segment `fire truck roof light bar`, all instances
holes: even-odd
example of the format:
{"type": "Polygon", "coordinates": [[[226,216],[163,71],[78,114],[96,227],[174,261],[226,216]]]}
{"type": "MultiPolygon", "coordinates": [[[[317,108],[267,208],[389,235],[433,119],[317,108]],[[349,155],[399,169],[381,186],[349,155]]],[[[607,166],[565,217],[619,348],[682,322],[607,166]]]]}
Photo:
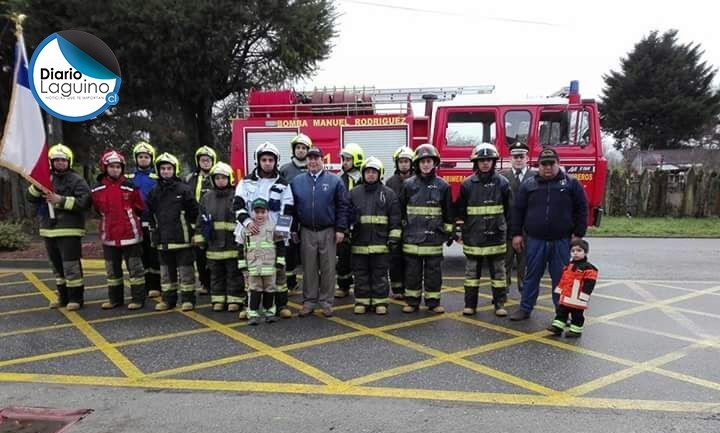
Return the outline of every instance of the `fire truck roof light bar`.
{"type": "Polygon", "coordinates": [[[494,92],[495,85],[478,85],[475,86],[433,87],[399,88],[377,89],[373,86],[350,87],[316,88],[312,90],[305,90],[296,92],[302,94],[322,93],[349,92],[358,93],[363,96],[371,96],[374,103],[382,103],[413,102],[418,102],[423,101],[423,95],[433,94],[437,96],[437,101],[445,101],[454,99],[458,95],[467,95],[490,94],[494,92]]]}

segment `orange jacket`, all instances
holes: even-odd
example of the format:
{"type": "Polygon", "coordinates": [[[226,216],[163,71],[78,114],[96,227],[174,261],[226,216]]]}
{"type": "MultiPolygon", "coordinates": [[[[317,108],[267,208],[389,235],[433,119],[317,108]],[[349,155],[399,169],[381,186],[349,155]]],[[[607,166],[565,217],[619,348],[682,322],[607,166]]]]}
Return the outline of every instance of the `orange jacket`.
{"type": "Polygon", "coordinates": [[[564,269],[559,284],[554,291],[560,295],[559,303],[569,308],[582,309],[587,309],[589,298],[594,288],[598,276],[598,272],[597,268],[585,259],[577,261],[571,261],[564,269]]]}

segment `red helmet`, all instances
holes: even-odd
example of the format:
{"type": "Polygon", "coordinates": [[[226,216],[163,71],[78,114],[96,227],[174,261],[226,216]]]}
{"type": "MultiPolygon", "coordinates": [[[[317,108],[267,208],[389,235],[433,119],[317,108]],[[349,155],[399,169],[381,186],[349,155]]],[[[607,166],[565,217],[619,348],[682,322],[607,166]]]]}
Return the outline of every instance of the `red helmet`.
{"type": "Polygon", "coordinates": [[[106,172],[106,169],[109,164],[118,163],[122,165],[124,171],[126,165],[126,161],[123,155],[115,150],[108,150],[101,155],[100,162],[100,171],[104,173],[106,172]]]}

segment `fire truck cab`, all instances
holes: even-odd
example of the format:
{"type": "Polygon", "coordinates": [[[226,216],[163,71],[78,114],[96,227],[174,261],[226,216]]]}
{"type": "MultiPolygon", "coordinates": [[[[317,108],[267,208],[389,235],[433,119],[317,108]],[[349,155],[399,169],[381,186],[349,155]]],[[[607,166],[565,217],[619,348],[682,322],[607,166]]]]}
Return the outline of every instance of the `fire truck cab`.
{"type": "Polygon", "coordinates": [[[493,85],[454,88],[315,90],[311,92],[279,91],[251,91],[243,114],[232,121],[231,162],[239,179],[255,167],[255,148],[268,140],[278,147],[281,153],[280,165],[291,160],[290,140],[300,131],[312,138],[314,144],[323,150],[326,169],[340,171],[340,150],[348,143],[357,143],[364,149],[366,157],[375,156],[382,160],[389,175],[394,169],[392,154],[398,147],[406,145],[414,148],[429,141],[438,148],[442,160],[438,173],[450,183],[455,197],[463,180],[472,173],[472,164],[469,159],[473,146],[483,142],[496,144],[501,157],[497,168],[501,170],[510,167],[509,145],[517,141],[526,142],[530,149],[530,165],[537,166],[537,156],[544,147],[553,147],[559,153],[561,166],[580,181],[584,187],[589,201],[589,224],[599,225],[602,212],[607,163],[604,157],[600,135],[599,113],[596,101],[580,98],[577,81],[573,81],[569,87],[547,98],[512,102],[492,100],[493,85]],[[424,115],[413,115],[413,104],[425,103],[424,115]]]}

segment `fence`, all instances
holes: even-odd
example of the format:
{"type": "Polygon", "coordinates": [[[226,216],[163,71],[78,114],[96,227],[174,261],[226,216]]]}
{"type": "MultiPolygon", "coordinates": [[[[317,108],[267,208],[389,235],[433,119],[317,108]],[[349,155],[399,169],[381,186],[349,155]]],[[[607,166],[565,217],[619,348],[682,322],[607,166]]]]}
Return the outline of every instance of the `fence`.
{"type": "Polygon", "coordinates": [[[607,215],[614,216],[626,216],[624,215],[663,217],[699,217],[720,216],[720,172],[692,168],[685,173],[673,173],[657,170],[653,171],[645,170],[639,174],[619,169],[613,169],[608,172],[604,207],[607,215]]]}

